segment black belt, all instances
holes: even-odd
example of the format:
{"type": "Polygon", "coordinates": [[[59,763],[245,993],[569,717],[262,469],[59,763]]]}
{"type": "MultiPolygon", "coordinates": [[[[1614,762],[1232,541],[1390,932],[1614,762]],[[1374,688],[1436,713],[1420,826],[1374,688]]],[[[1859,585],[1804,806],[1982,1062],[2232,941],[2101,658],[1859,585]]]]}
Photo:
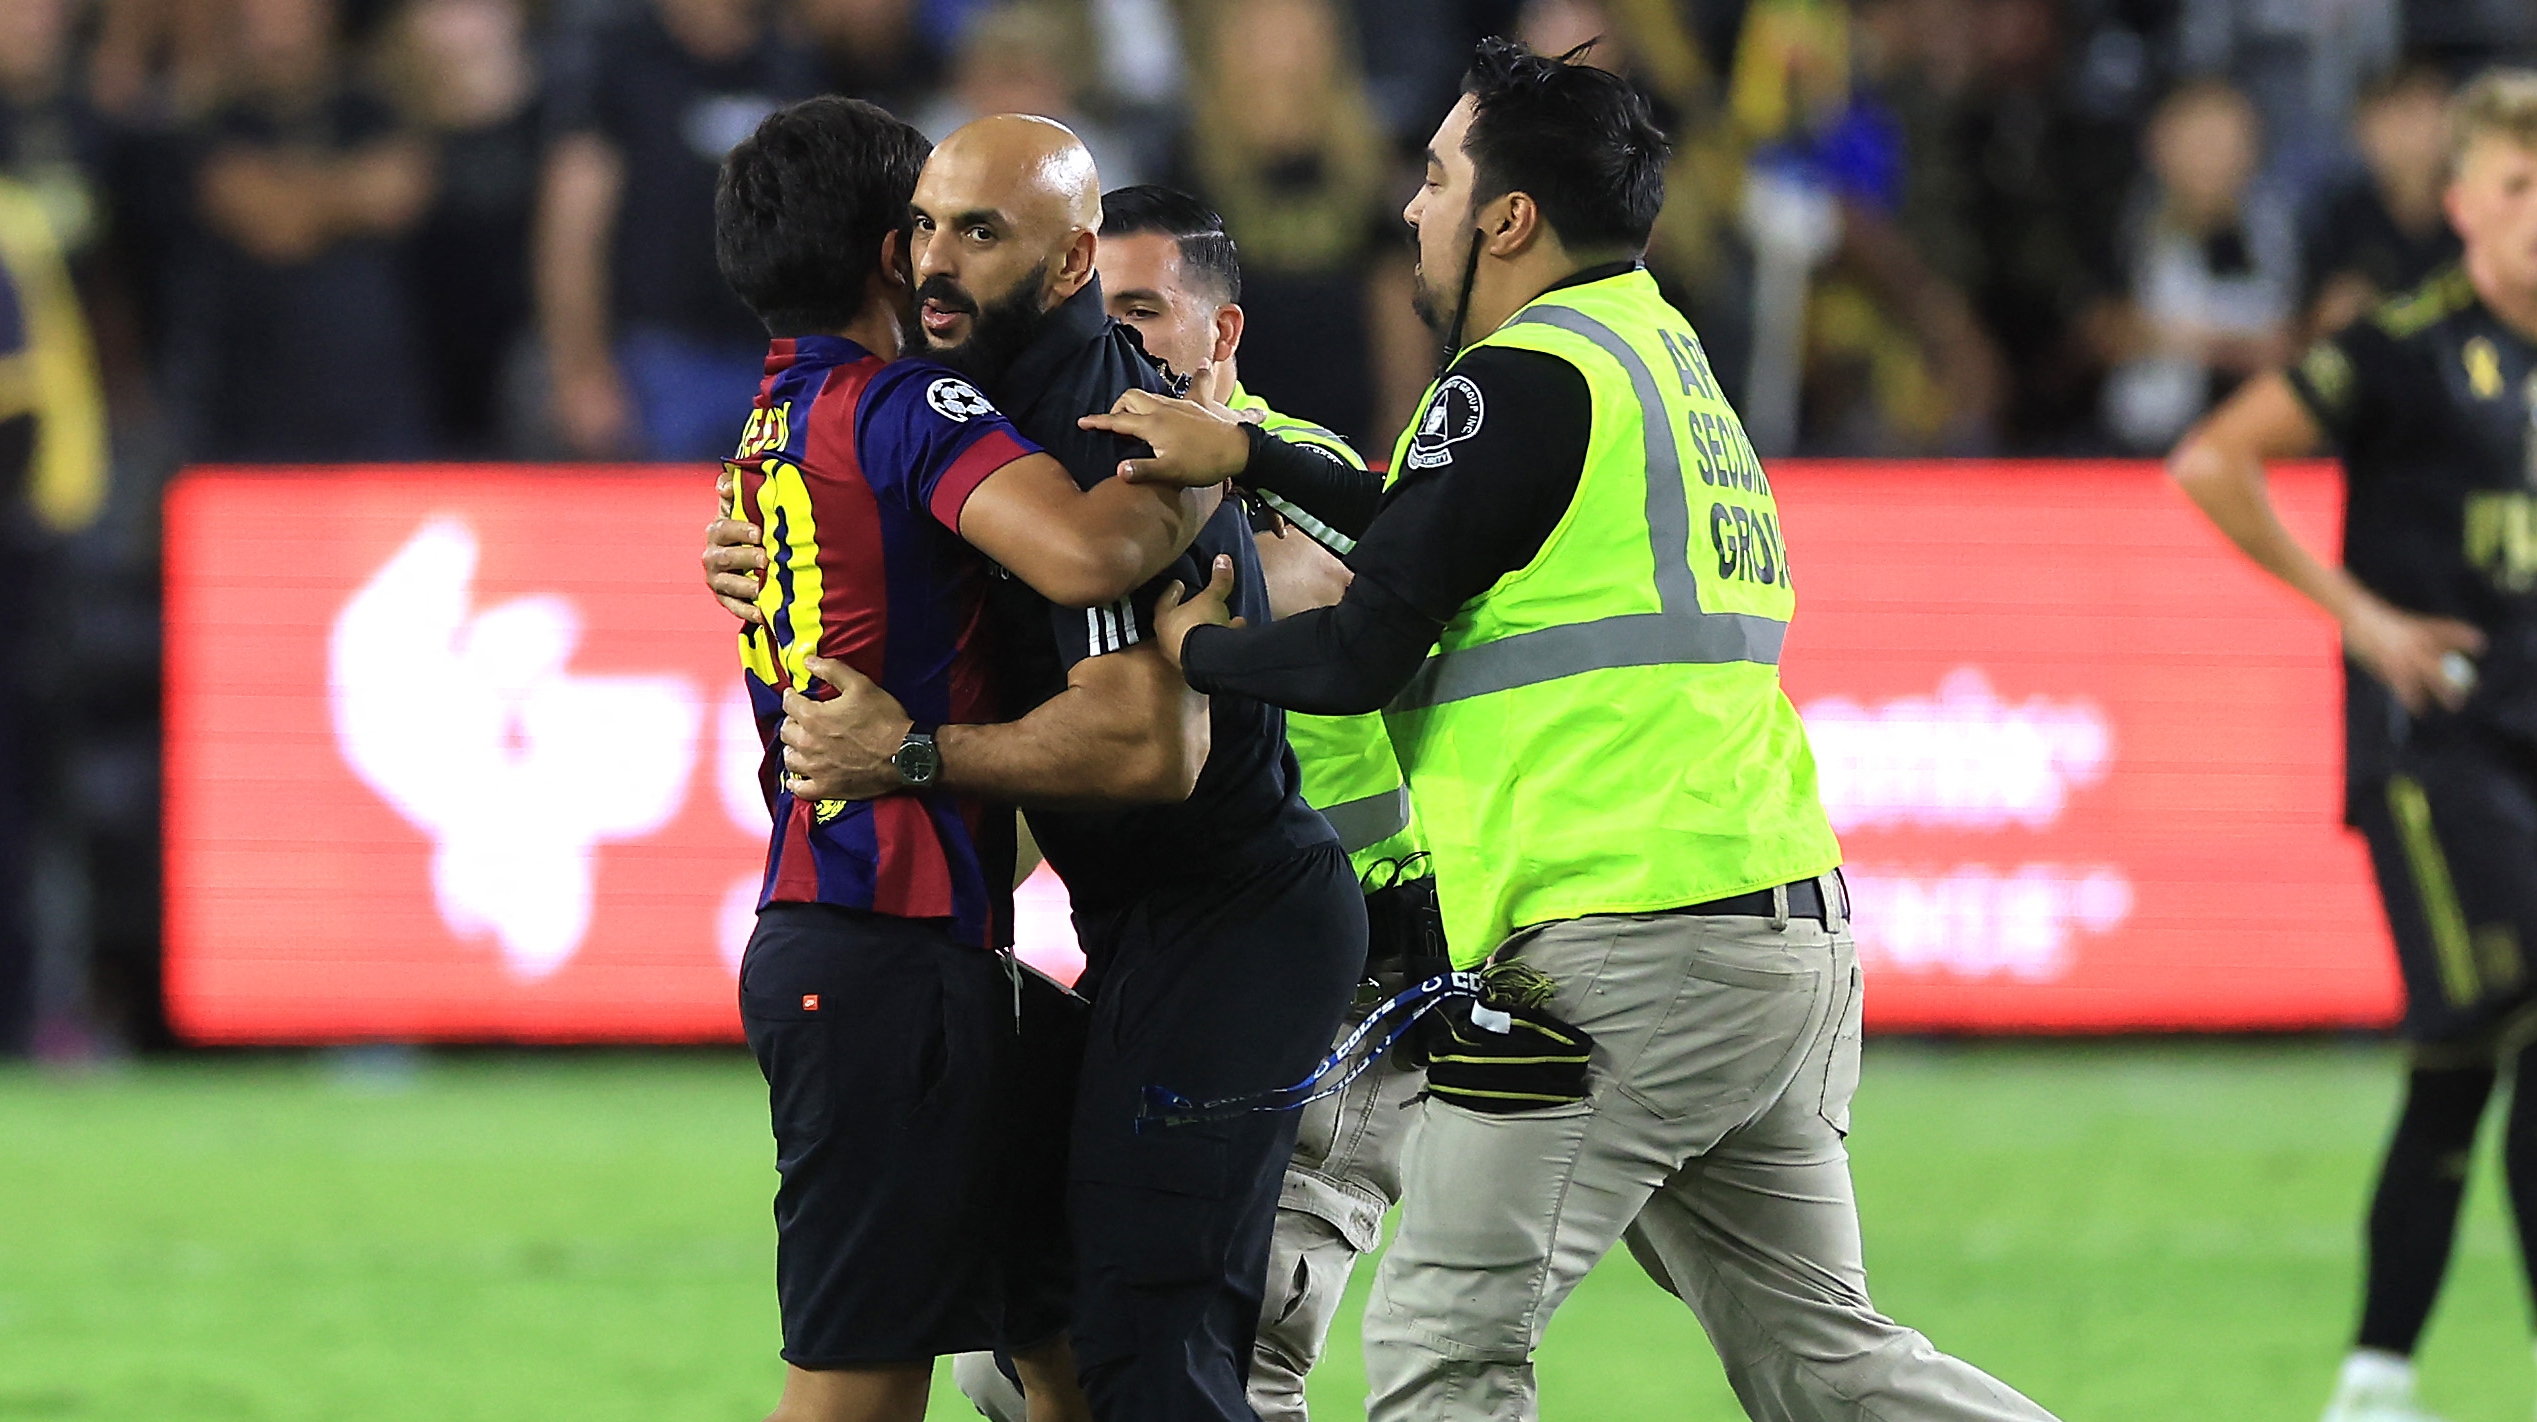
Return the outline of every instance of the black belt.
{"type": "MultiPolygon", "coordinates": [[[[1774,889],[1763,889],[1744,894],[1687,906],[1671,912],[1695,916],[1736,916],[1774,918],[1774,889]]],[[[1820,922],[1829,921],[1819,880],[1808,879],[1785,884],[1787,915],[1791,918],[1811,918],[1820,922]]]]}

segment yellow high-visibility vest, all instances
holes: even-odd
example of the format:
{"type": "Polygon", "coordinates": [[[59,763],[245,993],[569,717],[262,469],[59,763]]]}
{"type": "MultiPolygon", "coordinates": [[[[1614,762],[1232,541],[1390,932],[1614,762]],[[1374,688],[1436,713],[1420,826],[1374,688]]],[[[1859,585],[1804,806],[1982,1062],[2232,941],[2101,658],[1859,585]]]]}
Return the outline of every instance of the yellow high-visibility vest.
{"type": "MultiPolygon", "coordinates": [[[[1479,963],[1519,927],[1589,915],[1663,911],[1821,875],[1840,862],[1803,726],[1779,684],[1777,664],[1795,599],[1772,491],[1688,324],[1642,269],[1543,294],[1474,346],[1533,350],[1567,361],[1585,376],[1593,409],[1588,451],[1574,500],[1535,557],[1460,609],[1418,675],[1384,713],[1434,860],[1449,947],[1457,966],[1479,963]]],[[[1524,411],[1476,409],[1476,386],[1449,371],[1429,391],[1395,452],[1395,472],[1450,458],[1450,444],[1487,419],[1524,419],[1524,411]]]]}

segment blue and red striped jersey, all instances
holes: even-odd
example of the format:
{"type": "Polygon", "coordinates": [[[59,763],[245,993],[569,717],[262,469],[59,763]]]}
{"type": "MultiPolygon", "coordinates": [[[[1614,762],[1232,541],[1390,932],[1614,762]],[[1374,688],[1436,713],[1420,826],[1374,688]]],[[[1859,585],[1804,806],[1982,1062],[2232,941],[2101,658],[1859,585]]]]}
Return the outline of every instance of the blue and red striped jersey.
{"type": "Polygon", "coordinates": [[[862,801],[799,802],[784,788],[777,734],[788,687],[822,699],[833,693],[804,666],[813,653],[845,663],[890,692],[919,723],[989,722],[1001,718],[989,675],[983,608],[988,564],[956,534],[960,512],[969,495],[996,469],[1036,451],[970,383],[946,367],[918,360],[888,362],[842,337],[805,337],[772,341],[759,394],[730,467],[736,476],[736,515],[760,527],[770,563],[759,603],[766,622],[741,633],[740,658],[764,752],[759,775],[775,821],[760,902],[820,902],[907,918],[947,918],[961,940],[997,948],[1010,940],[1011,810],[929,789],[862,801]]]}

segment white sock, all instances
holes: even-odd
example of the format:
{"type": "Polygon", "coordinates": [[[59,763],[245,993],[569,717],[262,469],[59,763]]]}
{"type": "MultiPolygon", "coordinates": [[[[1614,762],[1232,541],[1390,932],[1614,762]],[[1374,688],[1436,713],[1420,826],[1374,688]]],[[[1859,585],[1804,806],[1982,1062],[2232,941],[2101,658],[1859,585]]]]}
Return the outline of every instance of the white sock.
{"type": "Polygon", "coordinates": [[[2340,1391],[2386,1395],[2411,1396],[2416,1369],[2410,1358],[2380,1350],[2363,1348],[2354,1350],[2342,1364],[2338,1385],[2340,1391]]]}

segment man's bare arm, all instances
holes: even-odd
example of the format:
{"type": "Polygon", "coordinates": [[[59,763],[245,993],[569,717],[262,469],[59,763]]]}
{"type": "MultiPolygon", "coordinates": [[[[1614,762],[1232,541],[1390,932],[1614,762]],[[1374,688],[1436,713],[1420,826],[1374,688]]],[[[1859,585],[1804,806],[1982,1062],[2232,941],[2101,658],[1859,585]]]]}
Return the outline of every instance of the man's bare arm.
{"type": "MultiPolygon", "coordinates": [[[[1041,453],[1007,465],[988,477],[969,497],[960,514],[960,535],[1043,595],[1063,606],[1092,606],[1121,599],[1146,582],[1193,540],[1221,499],[1221,489],[1190,490],[1133,486],[1112,478],[1088,492],[1078,489],[1054,458],[1041,453]]],[[[708,588],[733,616],[746,624],[763,621],[755,603],[767,564],[759,528],[727,513],[708,524],[703,562],[708,588]]],[[[726,470],[718,485],[724,510],[732,510],[732,477],[726,470]]]]}
{"type": "Polygon", "coordinates": [[[1119,600],[1147,582],[1191,543],[1221,501],[1222,490],[1138,486],[1108,478],[1088,491],[1079,488],[1058,460],[1044,452],[1016,460],[995,471],[971,493],[959,512],[959,535],[1051,601],[1063,606],[1086,607],[1119,600]]]}
{"type": "MultiPolygon", "coordinates": [[[[1070,670],[1067,688],[1017,722],[938,727],[942,787],[978,797],[1038,808],[1177,802],[1188,797],[1210,750],[1207,704],[1150,645],[1083,660],[1070,670]]],[[[837,694],[824,702],[788,692],[781,739],[788,789],[799,798],[868,799],[903,789],[892,759],[912,724],[902,707],[877,685],[841,664],[814,656],[805,665],[837,694]]]]}
{"type": "Polygon", "coordinates": [[[2185,437],[2169,460],[2170,474],[2216,526],[2261,567],[2336,619],[2350,655],[2386,684],[2411,712],[2436,703],[2453,709],[2464,702],[2468,685],[2452,677],[2445,663],[2449,654],[2480,652],[2484,638],[2473,626],[2452,619],[2424,617],[2396,609],[2365,588],[2343,568],[2326,562],[2293,537],[2270,497],[2264,462],[2313,454],[2323,447],[2324,433],[2282,374],[2274,371],[2251,380],[2185,437]]]}
{"type": "Polygon", "coordinates": [[[938,733],[943,785],[960,792],[1031,808],[1179,802],[1190,795],[1210,750],[1208,704],[1152,646],[1143,646],[1080,661],[1069,672],[1067,688],[1018,721],[997,724],[945,726],[938,733]]]}
{"type": "Polygon", "coordinates": [[[1285,618],[1312,609],[1336,605],[1354,579],[1347,566],[1317,542],[1282,522],[1277,531],[1256,533],[1254,538],[1268,592],[1272,619],[1285,618]]]}

